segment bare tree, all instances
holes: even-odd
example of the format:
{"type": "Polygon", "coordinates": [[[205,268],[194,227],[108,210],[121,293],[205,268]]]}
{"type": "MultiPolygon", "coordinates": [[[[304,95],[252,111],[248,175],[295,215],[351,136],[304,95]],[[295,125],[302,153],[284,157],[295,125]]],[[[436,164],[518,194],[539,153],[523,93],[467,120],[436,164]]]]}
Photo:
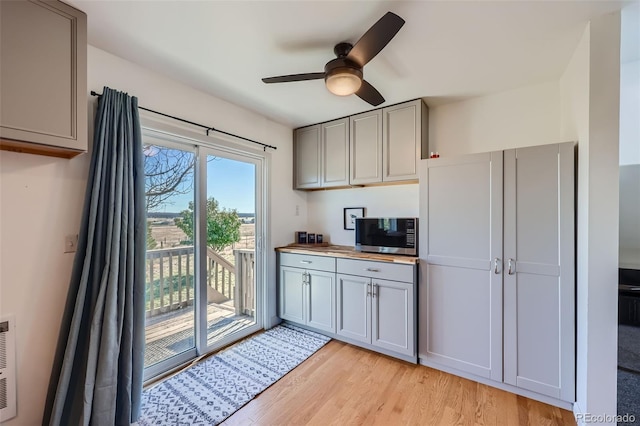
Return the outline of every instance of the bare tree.
{"type": "Polygon", "coordinates": [[[193,191],[193,180],[195,161],[195,153],[161,146],[151,145],[144,145],[145,188],[147,205],[147,210],[150,211],[169,201],[169,198],[178,194],[186,194],[193,191]]]}

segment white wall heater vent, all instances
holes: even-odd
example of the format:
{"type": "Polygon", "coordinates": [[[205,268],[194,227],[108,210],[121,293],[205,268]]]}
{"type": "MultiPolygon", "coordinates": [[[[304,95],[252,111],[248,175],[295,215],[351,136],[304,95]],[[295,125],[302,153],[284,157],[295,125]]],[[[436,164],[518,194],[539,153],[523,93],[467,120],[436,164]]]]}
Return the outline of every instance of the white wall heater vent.
{"type": "Polygon", "coordinates": [[[0,318],[0,422],[2,422],[16,416],[17,412],[16,389],[16,362],[15,355],[16,351],[15,344],[15,321],[13,315],[0,318]]]}

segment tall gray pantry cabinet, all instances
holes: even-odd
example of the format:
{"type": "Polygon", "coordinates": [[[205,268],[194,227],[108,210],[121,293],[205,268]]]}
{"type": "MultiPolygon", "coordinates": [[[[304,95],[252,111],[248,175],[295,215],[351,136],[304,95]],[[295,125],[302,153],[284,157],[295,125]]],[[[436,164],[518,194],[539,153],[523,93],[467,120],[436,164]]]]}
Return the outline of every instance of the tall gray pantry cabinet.
{"type": "Polygon", "coordinates": [[[506,389],[527,396],[566,407],[575,400],[575,328],[574,143],[562,143],[423,161],[420,180],[421,256],[419,317],[419,355],[421,363],[506,389]]]}

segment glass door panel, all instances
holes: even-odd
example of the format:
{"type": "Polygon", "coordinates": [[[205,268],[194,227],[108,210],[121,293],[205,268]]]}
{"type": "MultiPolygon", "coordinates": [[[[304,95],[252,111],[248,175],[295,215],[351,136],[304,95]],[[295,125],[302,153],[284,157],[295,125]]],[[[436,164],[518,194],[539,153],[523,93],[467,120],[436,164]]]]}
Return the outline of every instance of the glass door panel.
{"type": "Polygon", "coordinates": [[[146,304],[145,353],[145,376],[151,376],[175,366],[196,355],[195,326],[195,291],[196,274],[193,227],[194,215],[194,182],[195,150],[153,144],[153,138],[145,136],[144,154],[145,158],[145,184],[147,215],[147,245],[145,299],[146,304]]]}
{"type": "Polygon", "coordinates": [[[206,346],[210,348],[225,344],[229,340],[256,330],[256,295],[255,266],[256,230],[256,200],[257,164],[249,159],[227,153],[215,152],[208,150],[206,154],[206,278],[205,283],[206,293],[206,346]]]}

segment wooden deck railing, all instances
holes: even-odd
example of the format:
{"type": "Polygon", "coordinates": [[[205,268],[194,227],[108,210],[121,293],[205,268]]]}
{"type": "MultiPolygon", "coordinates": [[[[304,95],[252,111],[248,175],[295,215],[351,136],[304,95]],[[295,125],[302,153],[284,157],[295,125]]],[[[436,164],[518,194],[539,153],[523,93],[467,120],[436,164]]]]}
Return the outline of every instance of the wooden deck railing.
{"type": "MultiPolygon", "coordinates": [[[[153,250],[147,250],[146,279],[146,316],[151,317],[172,311],[193,304],[194,294],[194,246],[153,250]]],[[[207,299],[209,303],[223,303],[232,299],[237,313],[253,313],[254,305],[254,250],[234,250],[235,265],[221,256],[212,249],[208,248],[206,261],[207,299]]]]}

